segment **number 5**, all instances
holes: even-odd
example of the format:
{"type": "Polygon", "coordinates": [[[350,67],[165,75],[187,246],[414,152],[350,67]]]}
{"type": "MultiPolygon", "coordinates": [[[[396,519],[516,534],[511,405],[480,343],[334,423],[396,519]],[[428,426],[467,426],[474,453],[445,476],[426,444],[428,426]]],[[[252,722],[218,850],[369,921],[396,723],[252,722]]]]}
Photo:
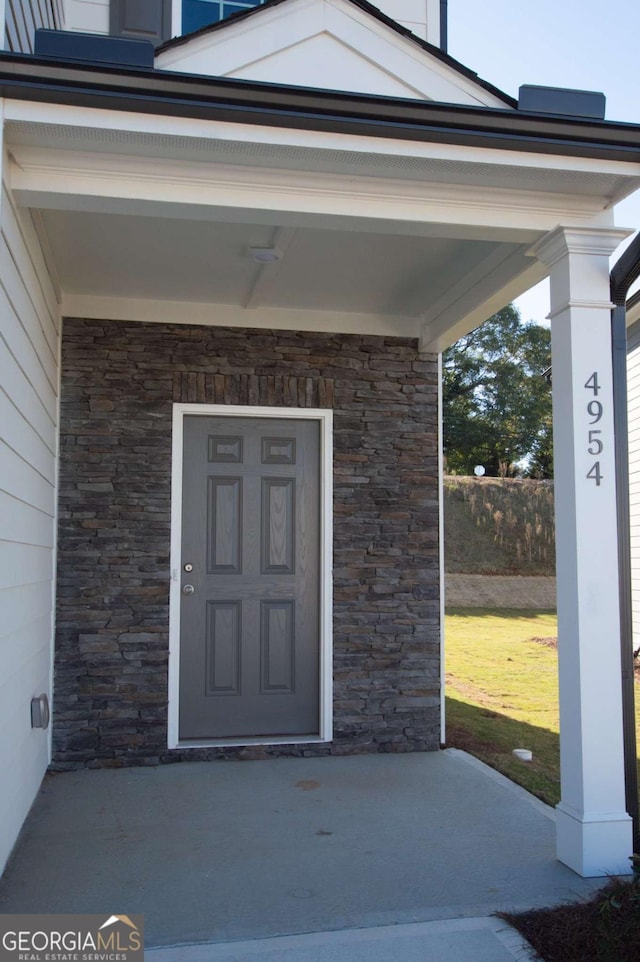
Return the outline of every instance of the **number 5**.
{"type": "Polygon", "coordinates": [[[589,430],[589,445],[588,452],[592,455],[599,455],[603,450],[603,444],[601,440],[594,436],[602,433],[599,429],[589,430]]]}

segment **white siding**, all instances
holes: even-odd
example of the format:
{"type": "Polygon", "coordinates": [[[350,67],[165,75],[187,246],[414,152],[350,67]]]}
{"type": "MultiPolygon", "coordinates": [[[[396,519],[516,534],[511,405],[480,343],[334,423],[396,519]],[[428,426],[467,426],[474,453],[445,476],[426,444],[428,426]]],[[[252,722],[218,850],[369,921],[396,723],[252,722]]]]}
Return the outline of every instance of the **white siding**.
{"type": "Polygon", "coordinates": [[[62,9],[62,0],[5,0],[5,49],[14,52],[28,53],[33,52],[34,33],[37,28],[59,29],[63,26],[62,9]]]}
{"type": "MultiPolygon", "coordinates": [[[[406,27],[422,39],[427,39],[433,44],[439,47],[440,37],[440,0],[377,0],[374,6],[401,25],[406,27]]],[[[65,0],[65,29],[104,33],[109,33],[109,0],[65,0]]],[[[177,14],[174,18],[174,23],[179,18],[182,0],[173,0],[173,5],[177,14]]]]}
{"type": "Polygon", "coordinates": [[[109,0],[65,0],[64,4],[65,14],[65,29],[94,33],[109,34],[109,0]]]}
{"type": "Polygon", "coordinates": [[[6,189],[2,194],[0,242],[0,769],[4,774],[3,791],[0,795],[0,871],[4,866],[49,762],[49,733],[30,728],[30,698],[51,690],[58,383],[60,322],[56,300],[32,222],[27,216],[19,216],[6,189]]]}
{"type": "Polygon", "coordinates": [[[634,648],[640,646],[640,321],[636,321],[628,330],[628,400],[630,495],[631,562],[634,648]]]}
{"type": "Polygon", "coordinates": [[[339,90],[373,93],[384,96],[417,98],[449,103],[505,107],[504,100],[414,42],[345,0],[291,0],[282,4],[264,8],[258,16],[230,21],[225,29],[193,35],[187,42],[169,47],[156,55],[157,69],[272,83],[327,87],[339,90]]]}
{"type": "Polygon", "coordinates": [[[440,42],[440,0],[377,0],[374,4],[378,9],[401,25],[406,27],[418,36],[429,41],[437,47],[440,42]]]}

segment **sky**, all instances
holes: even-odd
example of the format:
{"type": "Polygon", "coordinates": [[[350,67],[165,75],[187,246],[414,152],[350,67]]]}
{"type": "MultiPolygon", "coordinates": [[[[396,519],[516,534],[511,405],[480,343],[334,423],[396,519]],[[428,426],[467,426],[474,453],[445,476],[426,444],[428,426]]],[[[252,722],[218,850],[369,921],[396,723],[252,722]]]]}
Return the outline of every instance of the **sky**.
{"type": "MultiPolygon", "coordinates": [[[[483,78],[517,99],[520,84],[530,84],[600,91],[607,95],[606,120],[640,123],[640,0],[486,0],[448,0],[449,53],[483,78]]],[[[524,320],[543,322],[549,307],[548,283],[544,282],[516,301],[524,320]]],[[[640,229],[640,191],[616,207],[617,226],[640,229]]],[[[620,256],[621,247],[612,262],[620,256]]]]}

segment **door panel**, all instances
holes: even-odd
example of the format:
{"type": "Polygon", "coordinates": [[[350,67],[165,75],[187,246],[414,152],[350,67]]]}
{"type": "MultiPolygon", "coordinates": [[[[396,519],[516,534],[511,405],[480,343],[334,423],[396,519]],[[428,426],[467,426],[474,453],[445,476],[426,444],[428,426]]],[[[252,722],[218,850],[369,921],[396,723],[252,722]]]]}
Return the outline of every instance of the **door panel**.
{"type": "Polygon", "coordinates": [[[241,635],[240,628],[241,606],[239,602],[219,602],[207,601],[207,608],[205,666],[205,692],[206,696],[218,694],[238,694],[240,690],[240,671],[241,635]]]}
{"type": "Polygon", "coordinates": [[[240,573],[240,562],[242,547],[242,478],[210,477],[206,480],[208,489],[206,528],[208,535],[207,570],[208,574],[221,573],[240,573]]]}
{"type": "Polygon", "coordinates": [[[295,607],[293,601],[267,602],[262,601],[261,606],[261,662],[262,676],[261,683],[263,692],[293,692],[295,688],[295,607]]]}
{"type": "Polygon", "coordinates": [[[295,534],[295,479],[286,479],[262,478],[262,526],[261,537],[262,573],[277,573],[294,574],[295,534]]]}
{"type": "Polygon", "coordinates": [[[182,585],[193,586],[193,593],[181,595],[180,688],[180,736],[182,740],[319,734],[319,677],[320,427],[316,420],[189,415],[184,420],[182,585]]]}

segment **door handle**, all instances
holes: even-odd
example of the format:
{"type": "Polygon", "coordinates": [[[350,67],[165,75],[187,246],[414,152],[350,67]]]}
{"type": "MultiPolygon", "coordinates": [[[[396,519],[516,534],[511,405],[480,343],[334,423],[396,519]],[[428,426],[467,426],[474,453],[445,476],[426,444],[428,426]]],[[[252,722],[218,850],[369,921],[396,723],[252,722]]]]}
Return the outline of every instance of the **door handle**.
{"type": "Polygon", "coordinates": [[[185,584],[182,589],[183,594],[188,595],[195,593],[195,589],[193,585],[189,584],[185,584]]]}

